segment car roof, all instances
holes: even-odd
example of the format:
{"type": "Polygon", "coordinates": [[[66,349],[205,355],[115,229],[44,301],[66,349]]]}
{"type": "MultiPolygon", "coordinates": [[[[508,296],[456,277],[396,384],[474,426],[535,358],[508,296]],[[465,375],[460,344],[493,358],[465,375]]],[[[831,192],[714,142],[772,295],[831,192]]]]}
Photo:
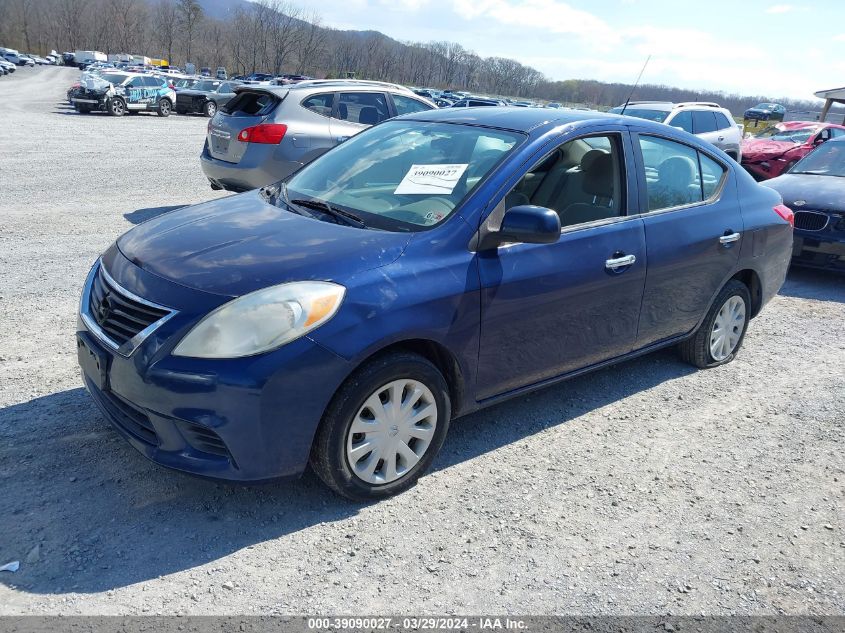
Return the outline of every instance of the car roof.
{"type": "MultiPolygon", "coordinates": [[[[528,108],[509,106],[483,106],[464,108],[447,108],[432,110],[405,115],[401,118],[427,121],[471,124],[512,130],[527,133],[542,126],[561,125],[591,120],[611,120],[615,122],[634,122],[638,125],[649,123],[642,120],[599,112],[581,111],[562,109],[553,110],[538,108],[528,108]]],[[[658,129],[666,129],[662,125],[658,129]]]]}

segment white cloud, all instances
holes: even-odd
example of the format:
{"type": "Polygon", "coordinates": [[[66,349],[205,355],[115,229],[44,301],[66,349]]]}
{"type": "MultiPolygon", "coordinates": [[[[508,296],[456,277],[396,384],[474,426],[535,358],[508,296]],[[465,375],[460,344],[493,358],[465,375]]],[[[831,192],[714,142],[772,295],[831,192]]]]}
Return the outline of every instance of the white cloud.
{"type": "MultiPolygon", "coordinates": [[[[454,10],[461,16],[468,20],[477,20],[481,18],[489,18],[503,25],[533,29],[538,29],[547,33],[572,35],[595,48],[604,49],[619,42],[619,35],[609,24],[593,14],[573,7],[566,3],[555,0],[518,0],[512,3],[501,0],[454,0],[454,10]]],[[[550,47],[554,48],[560,43],[549,40],[550,47]]],[[[514,29],[514,37],[521,33],[514,29]]]]}

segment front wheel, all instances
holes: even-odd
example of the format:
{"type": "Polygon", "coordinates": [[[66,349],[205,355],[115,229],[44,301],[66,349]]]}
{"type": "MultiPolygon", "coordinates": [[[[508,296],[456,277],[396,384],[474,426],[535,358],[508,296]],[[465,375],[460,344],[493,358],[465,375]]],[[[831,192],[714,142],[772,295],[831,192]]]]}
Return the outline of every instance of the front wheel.
{"type": "Polygon", "coordinates": [[[172,104],[169,98],[164,98],[159,101],[157,111],[158,116],[163,117],[167,117],[170,115],[172,108],[172,104]]]}
{"type": "Polygon", "coordinates": [[[311,466],[322,481],[339,494],[354,500],[373,500],[390,496],[409,489],[429,467],[444,441],[451,417],[451,404],[446,383],[438,369],[426,359],[410,353],[393,353],[373,360],[355,372],[337,392],[320,425],[312,448],[311,466]]]}
{"type": "Polygon", "coordinates": [[[709,368],[728,363],[733,359],[743,342],[750,316],[750,294],[748,288],[740,281],[733,279],[728,282],[717,297],[700,327],[692,337],[680,344],[679,349],[684,360],[700,368],[709,368]]]}
{"type": "Polygon", "coordinates": [[[111,115],[119,117],[124,115],[126,112],[126,105],[122,98],[115,97],[110,99],[108,103],[108,110],[111,115]]]}

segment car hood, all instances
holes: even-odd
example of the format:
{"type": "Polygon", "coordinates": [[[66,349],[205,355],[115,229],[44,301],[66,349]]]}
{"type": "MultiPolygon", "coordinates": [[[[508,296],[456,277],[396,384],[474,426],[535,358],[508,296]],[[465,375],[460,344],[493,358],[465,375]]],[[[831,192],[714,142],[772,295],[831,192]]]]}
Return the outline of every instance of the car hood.
{"type": "Polygon", "coordinates": [[[742,142],[742,151],[743,159],[751,161],[768,159],[778,157],[793,149],[800,147],[799,144],[786,141],[773,141],[765,139],[749,139],[742,142]]]}
{"type": "Polygon", "coordinates": [[[411,234],[363,229],[308,218],[267,203],[258,189],[248,192],[169,212],[132,229],[118,240],[117,245],[125,257],[144,270],[191,288],[222,295],[237,296],[272,285],[296,280],[327,280],[341,283],[357,273],[389,264],[399,257],[411,238],[411,234]]]}
{"type": "Polygon", "coordinates": [[[806,209],[829,211],[845,211],[845,178],[833,176],[827,176],[807,174],[787,174],[782,176],[759,183],[773,189],[780,193],[785,204],[795,211],[806,209]],[[796,201],[802,201],[802,205],[795,205],[796,201]]]}

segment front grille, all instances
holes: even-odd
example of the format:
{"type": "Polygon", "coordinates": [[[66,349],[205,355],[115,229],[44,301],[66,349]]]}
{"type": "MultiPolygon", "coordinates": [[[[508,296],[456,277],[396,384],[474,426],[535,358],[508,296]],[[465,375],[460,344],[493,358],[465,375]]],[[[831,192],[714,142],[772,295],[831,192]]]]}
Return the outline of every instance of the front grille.
{"type": "Polygon", "coordinates": [[[829,221],[829,216],[823,213],[808,211],[799,211],[795,213],[794,224],[796,229],[811,231],[821,231],[826,227],[829,221]]]}
{"type": "Polygon", "coordinates": [[[152,446],[158,446],[159,440],[154,427],[145,412],[114,393],[101,391],[86,378],[88,390],[113,423],[137,439],[152,446]]]}
{"type": "Polygon", "coordinates": [[[101,264],[91,288],[90,301],[90,314],[105,334],[118,346],[123,344],[159,320],[169,314],[168,310],[138,301],[130,296],[106,275],[101,264]]]}
{"type": "Polygon", "coordinates": [[[179,426],[188,442],[195,448],[200,451],[214,455],[231,459],[231,456],[223,440],[213,431],[207,427],[187,422],[180,422],[179,426]]]}

